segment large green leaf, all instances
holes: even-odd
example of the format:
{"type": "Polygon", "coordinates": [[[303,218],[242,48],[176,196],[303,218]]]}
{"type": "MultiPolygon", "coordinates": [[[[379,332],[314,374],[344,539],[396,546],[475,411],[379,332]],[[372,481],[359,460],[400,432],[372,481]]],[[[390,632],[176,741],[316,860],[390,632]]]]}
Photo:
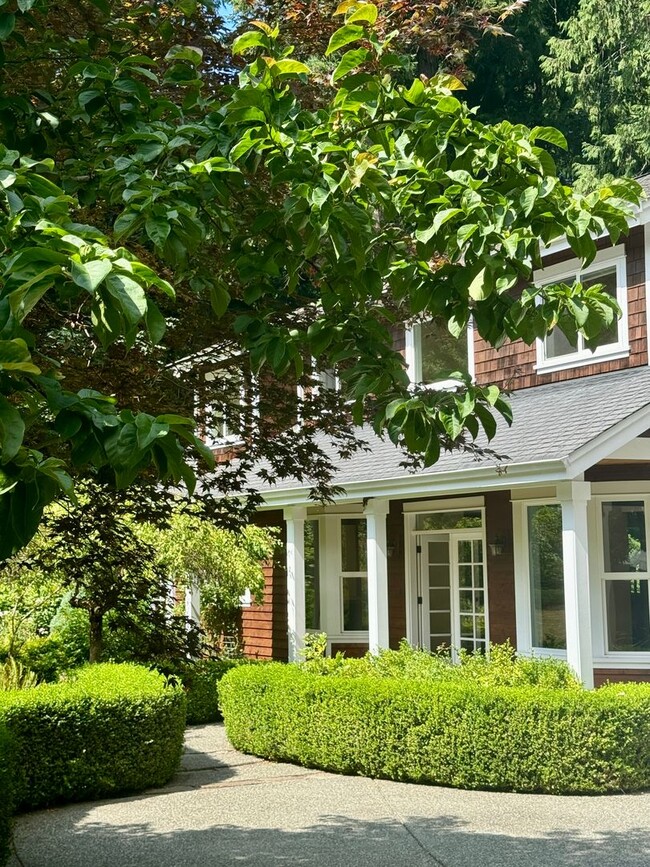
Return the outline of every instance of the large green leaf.
{"type": "Polygon", "coordinates": [[[287,75],[308,75],[311,70],[307,65],[299,61],[291,59],[284,59],[279,61],[272,66],[272,72],[287,75]]]}
{"type": "Polygon", "coordinates": [[[106,286],[110,294],[116,301],[120,311],[130,325],[135,325],[146,315],[147,305],[147,298],[142,286],[130,277],[126,275],[113,273],[106,279],[106,286]]]}
{"type": "Polygon", "coordinates": [[[368,49],[361,48],[350,50],[345,52],[341,59],[332,76],[334,83],[365,62],[371,55],[368,49]]]}
{"type": "Polygon", "coordinates": [[[14,458],[22,444],[25,431],[25,427],[24,422],[17,408],[13,405],[4,397],[0,396],[0,455],[2,464],[6,463],[14,458]]]}
{"type": "Polygon", "coordinates": [[[202,62],[203,52],[200,48],[193,46],[186,46],[176,45],[169,49],[165,56],[165,60],[170,61],[184,61],[196,66],[202,62]]]}
{"type": "Polygon", "coordinates": [[[148,236],[155,245],[161,247],[167,239],[171,229],[169,221],[165,218],[161,216],[157,216],[151,215],[145,221],[145,230],[148,236]]]}
{"type": "Polygon", "coordinates": [[[16,18],[14,13],[3,12],[5,13],[0,13],[0,41],[6,41],[15,29],[16,18]]]}
{"type": "Polygon", "coordinates": [[[100,259],[84,263],[73,261],[71,265],[71,273],[74,282],[89,293],[93,294],[97,288],[111,272],[113,268],[113,264],[108,259],[100,259]]]}
{"type": "Polygon", "coordinates": [[[337,29],[332,35],[326,50],[326,57],[348,44],[364,37],[365,33],[365,29],[360,25],[349,24],[337,29]]]}
{"type": "Polygon", "coordinates": [[[268,41],[263,33],[256,31],[248,31],[240,36],[234,41],[231,49],[233,54],[242,54],[250,48],[257,47],[268,47],[268,41]]]}
{"type": "Polygon", "coordinates": [[[137,434],[137,444],[139,449],[143,451],[151,445],[156,439],[166,435],[169,431],[169,425],[158,421],[149,415],[143,414],[138,414],[135,419],[135,423],[137,434]]]}
{"type": "Polygon", "coordinates": [[[359,6],[346,16],[346,22],[350,24],[357,21],[365,21],[371,24],[376,22],[378,15],[378,7],[372,3],[365,3],[359,6]]]}
{"type": "Polygon", "coordinates": [[[146,325],[150,340],[154,344],[159,343],[163,336],[166,330],[166,322],[164,317],[157,306],[153,301],[149,300],[147,304],[147,309],[145,317],[146,325]]]}
{"type": "Polygon", "coordinates": [[[8,371],[35,374],[40,374],[40,370],[32,361],[30,352],[24,340],[20,338],[15,338],[10,340],[0,340],[0,368],[8,371]]]}

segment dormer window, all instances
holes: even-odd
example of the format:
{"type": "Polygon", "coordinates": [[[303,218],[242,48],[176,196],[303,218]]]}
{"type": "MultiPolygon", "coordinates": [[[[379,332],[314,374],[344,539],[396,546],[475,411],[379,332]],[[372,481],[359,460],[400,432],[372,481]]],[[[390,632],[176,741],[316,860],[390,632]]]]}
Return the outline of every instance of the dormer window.
{"type": "Polygon", "coordinates": [[[589,268],[581,270],[577,262],[565,263],[546,269],[535,276],[536,283],[544,285],[580,282],[586,288],[600,283],[606,292],[617,301],[622,311],[622,317],[605,329],[588,346],[583,335],[577,334],[575,345],[557,328],[537,343],[537,370],[544,372],[574,367],[625,356],[629,353],[627,314],[627,292],[626,267],[624,247],[622,245],[609,250],[601,251],[589,268]]]}
{"type": "Polygon", "coordinates": [[[449,378],[449,374],[458,372],[474,376],[473,329],[470,323],[457,339],[450,333],[444,320],[436,319],[416,324],[406,331],[406,359],[411,382],[416,384],[443,388],[452,384],[456,381],[449,378]]]}

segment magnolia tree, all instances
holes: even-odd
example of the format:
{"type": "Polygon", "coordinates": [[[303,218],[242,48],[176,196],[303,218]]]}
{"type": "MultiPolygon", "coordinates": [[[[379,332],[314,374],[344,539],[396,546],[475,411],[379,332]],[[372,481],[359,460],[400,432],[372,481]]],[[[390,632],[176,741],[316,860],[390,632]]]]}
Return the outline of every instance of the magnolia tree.
{"type": "MultiPolygon", "coordinates": [[[[402,83],[410,62],[396,51],[374,4],[347,0],[336,10],[341,20],[324,53],[336,61],[332,94],[316,109],[311,109],[310,69],[279,41],[278,28],[262,23],[238,37],[231,51],[249,62],[230,85],[217,84],[215,56],[204,64],[202,50],[189,43],[205,11],[187,3],[152,9],[96,0],[85,5],[24,0],[15,12],[0,12],[2,102],[0,119],[8,146],[0,149],[0,425],[2,557],[22,546],[36,530],[44,505],[62,492],[74,497],[71,472],[90,463],[123,487],[144,473],[192,491],[197,473],[211,467],[211,456],[197,435],[189,412],[195,398],[175,360],[211,348],[210,364],[219,368],[225,355],[263,387],[282,383],[268,406],[270,417],[283,401],[294,409],[266,430],[266,412],[258,411],[262,435],[248,437],[242,466],[267,456],[266,478],[329,470],[313,438],[322,425],[350,452],[354,438],[350,423],[368,422],[429,465],[437,460],[441,448],[470,447],[482,431],[491,439],[500,416],[510,423],[510,408],[496,387],[461,380],[453,390],[413,390],[391,336],[394,325],[421,316],[439,318],[457,336],[472,317],[476,331],[493,346],[522,337],[528,344],[555,327],[593,339],[618,313],[615,302],[599,288],[574,285],[535,287],[531,282],[544,246],[562,235],[585,263],[595,256],[594,237],[606,231],[615,241],[626,228],[626,210],[640,195],[635,182],[616,182],[581,196],[559,183],[548,147],[563,147],[562,136],[551,128],[480,124],[462,101],[458,80],[445,76],[402,83]],[[347,413],[312,413],[313,425],[295,425],[295,383],[304,381],[306,358],[339,372],[347,413]],[[161,396],[161,382],[177,384],[161,396]]],[[[227,465],[216,472],[221,492],[242,491],[241,477],[227,465]]]]}

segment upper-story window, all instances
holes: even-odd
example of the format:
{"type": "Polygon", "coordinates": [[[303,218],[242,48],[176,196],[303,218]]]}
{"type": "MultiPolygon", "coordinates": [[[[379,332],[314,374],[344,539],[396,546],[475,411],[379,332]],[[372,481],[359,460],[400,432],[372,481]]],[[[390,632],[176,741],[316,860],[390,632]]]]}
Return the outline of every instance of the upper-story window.
{"type": "Polygon", "coordinates": [[[250,396],[245,375],[241,369],[227,369],[207,373],[205,378],[208,383],[219,379],[219,398],[207,405],[205,411],[206,423],[205,436],[206,444],[211,447],[217,447],[242,442],[245,423],[246,404],[250,396]]]}
{"type": "Polygon", "coordinates": [[[586,288],[600,284],[609,295],[617,301],[622,311],[622,317],[605,329],[588,345],[583,335],[578,334],[575,343],[571,342],[561,330],[556,328],[537,344],[537,368],[542,371],[550,371],[583,365],[627,355],[629,350],[627,315],[627,289],[625,251],[623,245],[599,252],[593,264],[583,270],[575,260],[548,268],[535,275],[535,282],[542,285],[579,282],[586,288]]]}
{"type": "Polygon", "coordinates": [[[437,319],[413,325],[406,333],[406,360],[411,382],[424,385],[444,387],[456,381],[449,378],[450,374],[457,372],[474,376],[473,329],[470,323],[457,339],[451,335],[444,320],[437,319]]]}

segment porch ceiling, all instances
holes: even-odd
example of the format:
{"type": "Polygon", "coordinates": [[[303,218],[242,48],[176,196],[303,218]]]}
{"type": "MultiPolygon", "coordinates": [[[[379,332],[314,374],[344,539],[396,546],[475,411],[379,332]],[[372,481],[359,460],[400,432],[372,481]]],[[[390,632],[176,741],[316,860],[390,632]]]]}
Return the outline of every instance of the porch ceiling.
{"type": "MultiPolygon", "coordinates": [[[[474,485],[485,487],[508,487],[575,478],[650,428],[650,366],[636,368],[539,386],[516,392],[510,397],[515,420],[511,428],[500,422],[497,435],[488,446],[503,459],[486,458],[478,459],[468,453],[457,451],[443,454],[434,466],[412,473],[403,467],[404,455],[389,440],[379,438],[368,428],[361,429],[360,436],[369,444],[369,450],[340,463],[334,482],[346,489],[348,496],[404,496],[468,490],[474,485]]],[[[307,501],[309,486],[286,478],[270,488],[267,484],[261,487],[267,506],[278,506],[307,501]]],[[[323,441],[323,446],[334,457],[334,451],[323,441]]]]}

